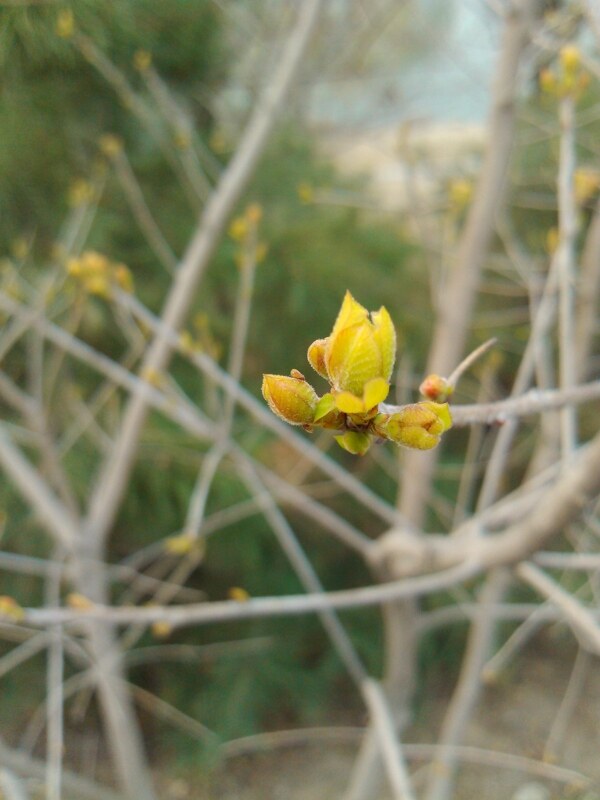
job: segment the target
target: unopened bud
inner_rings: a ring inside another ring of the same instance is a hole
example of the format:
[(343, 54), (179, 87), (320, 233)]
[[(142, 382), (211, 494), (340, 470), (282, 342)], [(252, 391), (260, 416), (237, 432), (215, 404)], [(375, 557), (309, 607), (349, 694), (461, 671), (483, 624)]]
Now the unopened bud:
[(311, 366), (319, 375), (327, 380), (328, 376), (325, 360), (325, 353), (328, 341), (327, 338), (315, 340), (309, 347), (307, 353), (307, 358)]
[(539, 84), (542, 91), (549, 94), (556, 94), (558, 85), (556, 76), (550, 69), (546, 68), (539, 72)]
[(123, 142), (118, 136), (108, 133), (102, 135), (98, 141), (101, 152), (106, 156), (110, 158), (115, 157), (123, 148)]
[(450, 428), (452, 423), (448, 405), (425, 401), (420, 403), (408, 405), (392, 415), (381, 414), (376, 417), (373, 424), (373, 428), (377, 434), (396, 443), (410, 448), (424, 450), (433, 448), (439, 443), (441, 434)]
[(228, 595), (229, 599), (239, 602), (246, 602), (250, 599), (250, 595), (247, 590), (242, 587), (235, 586), (228, 589)]
[(270, 375), (263, 375), (262, 393), (270, 408), (280, 418), (293, 425), (310, 425), (313, 421), (319, 398), (312, 386), (305, 380), (290, 376)]
[(25, 615), (23, 609), (14, 598), (4, 595), (0, 597), (0, 616), (16, 622), (21, 621)]
[(257, 203), (252, 203), (246, 207), (245, 214), (246, 218), (251, 225), (257, 225), (261, 221), (263, 214), (263, 209), (261, 205)]
[(75, 22), (73, 13), (71, 9), (65, 8), (60, 11), (57, 18), (55, 29), (58, 36), (62, 38), (68, 38), (72, 37), (75, 29)]
[(419, 388), (420, 393), (425, 397), (436, 402), (441, 403), (445, 403), (452, 393), (454, 387), (444, 378), (436, 374), (431, 374), (424, 379)]
[(136, 51), (133, 58), (133, 63), (135, 68), (140, 72), (146, 72), (150, 67), (152, 62), (152, 58), (151, 53), (145, 50), (141, 49)]
[(579, 49), (574, 45), (567, 45), (560, 49), (559, 57), (560, 63), (564, 71), (567, 73), (573, 74), (578, 68), (580, 66), (581, 58)]
[(65, 599), (69, 608), (79, 611), (88, 611), (94, 608), (94, 603), (87, 597), (82, 594), (76, 592), (72, 592), (67, 595)]

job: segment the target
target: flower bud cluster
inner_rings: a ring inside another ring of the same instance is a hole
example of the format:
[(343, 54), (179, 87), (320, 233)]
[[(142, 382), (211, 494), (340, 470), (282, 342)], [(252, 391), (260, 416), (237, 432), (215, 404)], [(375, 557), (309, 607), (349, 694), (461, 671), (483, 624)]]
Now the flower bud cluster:
[(130, 270), (124, 264), (113, 262), (104, 255), (94, 251), (86, 251), (78, 257), (72, 258), (67, 261), (67, 272), (70, 277), (75, 279), (86, 293), (95, 295), (106, 299), (110, 298), (113, 288), (117, 287), (128, 293), (132, 293), (134, 289), (133, 279)]
[(258, 240), (258, 228), (263, 216), (263, 207), (257, 203), (251, 203), (246, 208), (242, 215), (234, 218), (230, 224), (228, 232), (231, 239), (239, 245), (239, 249), (235, 255), (235, 262), (241, 270), (250, 262), (254, 264), (260, 264), (266, 257), (268, 249), (267, 243)]
[(13, 597), (5, 595), (1, 595), (0, 598), (0, 619), (4, 619), (13, 622), (19, 622), (23, 620), (25, 614), (23, 609)]
[(65, 8), (60, 10), (56, 19), (55, 28), (56, 33), (60, 38), (69, 39), (74, 35), (75, 29), (75, 21), (73, 13), (70, 8)]
[(578, 46), (571, 44), (563, 46), (559, 52), (557, 65), (553, 68), (544, 68), (539, 75), (539, 82), (541, 90), (550, 96), (561, 98), (570, 96), (577, 100), (590, 83), (590, 74), (581, 66), (581, 55)]
[(379, 409), (388, 394), (396, 351), (396, 334), (389, 314), (384, 307), (370, 313), (347, 292), (332, 331), (328, 337), (314, 341), (308, 349), (307, 358), (314, 370), (329, 382), (330, 391), (320, 397), (299, 370), (292, 370), (290, 376), (264, 374), (262, 388), (263, 396), (274, 413), (289, 424), (303, 426), (307, 431), (317, 427), (339, 431), (336, 440), (341, 447), (354, 454), (364, 455), (375, 439), (385, 439), (411, 448), (428, 449), (437, 446), (441, 436), (451, 425), (450, 411), (445, 401), (451, 392), (451, 387), (437, 376), (430, 376), (425, 382), (431, 391), (424, 392), (427, 401), (403, 407), (390, 414)]

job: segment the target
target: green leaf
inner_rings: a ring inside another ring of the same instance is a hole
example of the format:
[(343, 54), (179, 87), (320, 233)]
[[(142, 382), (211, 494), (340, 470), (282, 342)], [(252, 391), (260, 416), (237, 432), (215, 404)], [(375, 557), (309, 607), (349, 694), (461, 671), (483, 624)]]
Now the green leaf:
[(327, 393), (318, 400), (313, 421), (315, 423), (322, 419), (333, 410), (336, 408), (336, 403), (332, 393)]
[(370, 447), (372, 442), (370, 436), (360, 432), (348, 431), (340, 436), (336, 436), (335, 438), (340, 447), (344, 449), (348, 452), (354, 455), (364, 455)]

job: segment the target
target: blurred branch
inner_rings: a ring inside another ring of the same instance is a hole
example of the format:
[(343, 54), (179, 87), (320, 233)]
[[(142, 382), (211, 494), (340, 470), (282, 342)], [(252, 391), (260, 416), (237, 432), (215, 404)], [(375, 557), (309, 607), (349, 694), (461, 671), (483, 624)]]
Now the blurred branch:
[[(337, 727), (326, 727), (322, 728), (302, 728), (257, 734), (225, 742), (220, 749), (220, 753), (227, 759), (285, 747), (296, 747), (303, 744), (318, 743), (325, 741), (352, 741), (364, 734), (365, 728)], [(454, 746), (452, 750), (457, 759), (463, 763), (504, 769), (538, 776), (545, 779), (560, 782), (572, 787), (577, 786), (584, 788), (593, 784), (593, 780), (579, 772), (539, 760), (473, 746)], [(405, 743), (403, 746), (408, 760), (428, 760), (435, 756), (439, 746), (434, 743)]]
[(477, 611), (471, 626), (457, 684), (444, 718), (438, 742), (440, 746), (429, 768), (429, 780), (425, 793), (426, 800), (447, 800), (452, 794), (458, 757), (455, 747), (461, 743), (467, 724), (471, 717), (479, 696), (483, 668), (491, 648), (495, 631), (494, 606), (503, 596), (508, 580), (507, 572), (495, 569), (486, 579), (477, 604)]
[(579, 647), (567, 686), (557, 713), (553, 721), (544, 749), (544, 760), (551, 762), (557, 762), (560, 753), (564, 751), (566, 733), (576, 711), (578, 703), (582, 696), (586, 681), (592, 661), (589, 651)]
[[(432, 342), (426, 373), (449, 374), (462, 357), (481, 271), (493, 231), (496, 214), (503, 200), (505, 183), (514, 139), (515, 103), (523, 54), (530, 40), (530, 30), (539, 4), (530, 0), (515, 0), (506, 15), (500, 57), (496, 71), (488, 129), (488, 137), (483, 164), (474, 197), (446, 284), (440, 295), (442, 299), (436, 311), (437, 317), (432, 333)], [(402, 486), (400, 508), (417, 526), (421, 525), (437, 456), (412, 453), (404, 458), (405, 471)]]
[(523, 562), (516, 567), (516, 575), (560, 609), (579, 641), (582, 648), (596, 655), (600, 655), (600, 626), (589, 611), (576, 598), (538, 568), (529, 562)]
[(158, 145), (163, 155), (173, 170), (192, 208), (198, 210), (200, 202), (185, 172), (176, 155), (172, 144), (164, 133), (153, 111), (132, 88), (124, 74), (116, 66), (101, 50), (89, 36), (77, 31), (73, 37), (73, 42), (86, 59), (91, 63), (114, 90), (123, 104), (140, 121), (142, 125), (150, 134)]
[[(577, 235), (577, 211), (575, 202), (574, 179), (576, 162), (575, 149), (575, 101), (572, 93), (567, 93), (559, 102), (560, 144), (558, 186), (558, 211), (559, 241), (556, 256), (558, 263), (559, 289), (559, 328), (558, 332), (559, 352), (559, 384), (561, 389), (570, 389), (577, 381), (577, 368), (575, 348), (575, 239)], [(575, 449), (577, 438), (577, 420), (575, 408), (567, 405), (560, 412), (562, 456), (567, 456)]]
[[(18, 749), (7, 746), (4, 741), (0, 740), (0, 763), (16, 774), (21, 776), (43, 780), (45, 773), (45, 764), (29, 756)], [(63, 778), (64, 791), (67, 796), (71, 794), (81, 800), (124, 800), (124, 796), (112, 790), (97, 785), (88, 780), (73, 773), (65, 771)]]
[[(46, 682), (47, 686), (46, 691), (47, 722), (46, 731), (46, 800), (61, 800), (62, 794), (64, 739), (63, 695), (64, 664), (63, 635), (61, 625), (51, 627), (47, 658)], [(46, 605), (58, 605), (60, 601), (60, 592), (61, 586), (60, 573), (52, 572), (46, 576), (45, 599)]]
[(371, 723), (377, 737), (379, 746), (395, 800), (415, 800), (416, 796), (413, 790), (408, 769), (405, 762), (404, 750), (399, 740), (391, 710), (380, 684), (371, 678), (363, 682), (363, 696), (370, 711)]
[(11, 771), (7, 769), (0, 769), (0, 789), (2, 796), (5, 800), (28, 800), (29, 795), (22, 781)]
[(600, 197), (596, 203), (582, 249), (580, 277), (576, 310), (575, 333), (575, 345), (576, 375), (578, 380), (585, 380), (589, 373), (589, 357), (592, 351), (592, 347), (598, 324), (598, 301), (600, 297)]
[(519, 418), (592, 401), (600, 398), (600, 380), (586, 384), (557, 390), (543, 390), (533, 389), (518, 396), (491, 403), (483, 403), (475, 405), (458, 405), (450, 407), (455, 427), (477, 424), (484, 424), (488, 425), (501, 424), (512, 418)]
[(416, 578), (394, 581), (387, 584), (311, 595), (291, 595), (276, 597), (251, 598), (244, 601), (219, 601), (181, 606), (125, 608), (96, 605), (83, 613), (63, 608), (25, 609), (24, 623), (36, 626), (46, 626), (52, 624), (75, 625), (79, 627), (88, 620), (101, 620), (120, 625), (142, 622), (148, 625), (158, 621), (165, 621), (174, 628), (213, 622), (275, 616), (299, 615), (321, 611), (327, 608), (338, 609), (347, 609), (371, 606), (401, 598), (420, 596), (445, 589), (479, 574), (478, 564), (469, 562), (437, 573)]
[(141, 188), (125, 152), (120, 148), (111, 158), (116, 173), (134, 217), (156, 257), (169, 274), (173, 274), (177, 267), (178, 262), (176, 257), (157, 224), (146, 202)]
[(67, 509), (51, 491), (34, 466), (27, 460), (18, 447), (14, 445), (6, 431), (5, 426), (0, 426), (0, 463), (19, 491), (37, 513), (44, 526), (56, 539), (59, 543), (72, 550), (79, 538), (80, 534), (77, 524)]
[[(172, 347), (164, 330), (179, 330), (193, 300), (196, 287), (210, 260), (229, 215), (247, 182), (265, 146), (301, 60), (320, 9), (321, 0), (305, 0), (300, 9), (295, 26), (283, 48), (280, 62), (253, 113), (243, 136), (233, 157), (206, 206), (177, 272), (167, 298), (162, 316), (163, 328), (157, 332), (143, 360), (142, 373), (163, 371), (171, 358)], [(99, 545), (106, 539), (127, 484), (127, 480), (132, 467), (148, 405), (146, 398), (140, 394), (131, 398), (124, 414), (119, 435), (116, 439), (114, 449), (103, 465), (91, 499), (86, 527), (87, 535)]]

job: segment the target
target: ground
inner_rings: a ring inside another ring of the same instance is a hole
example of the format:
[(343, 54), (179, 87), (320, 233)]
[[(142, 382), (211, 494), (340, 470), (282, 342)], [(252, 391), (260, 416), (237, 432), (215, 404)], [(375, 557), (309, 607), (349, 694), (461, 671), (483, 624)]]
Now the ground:
[[(568, 685), (576, 653), (573, 643), (565, 632), (554, 636), (546, 634), (529, 643), (527, 651), (516, 659), (501, 680), (485, 689), (476, 715), (469, 728), (466, 744), (473, 747), (509, 753), (537, 761), (542, 771), (537, 774), (514, 768), (463, 763), (454, 800), (560, 800), (600, 800), (600, 673), (596, 659), (590, 658), (580, 694), (557, 751), (556, 763), (575, 772), (583, 773), (598, 783), (584, 790), (575, 784), (544, 779), (542, 761), (546, 744), (558, 707)], [(268, 750), (229, 759), (224, 769), (198, 794), (198, 781), (182, 780), (172, 781), (165, 789), (165, 800), (197, 797), (203, 800), (333, 800), (340, 797), (347, 782), (358, 744), (357, 731), (346, 728), (345, 740), (323, 741), (309, 738), (302, 744), (283, 745), (281, 740)], [(434, 739), (449, 696), (449, 681), (440, 673), (427, 688), (425, 701), (412, 728), (405, 735), (405, 741), (425, 743)], [(477, 758), (478, 750), (465, 750), (467, 756)], [(420, 762), (411, 759), (416, 770)]]

